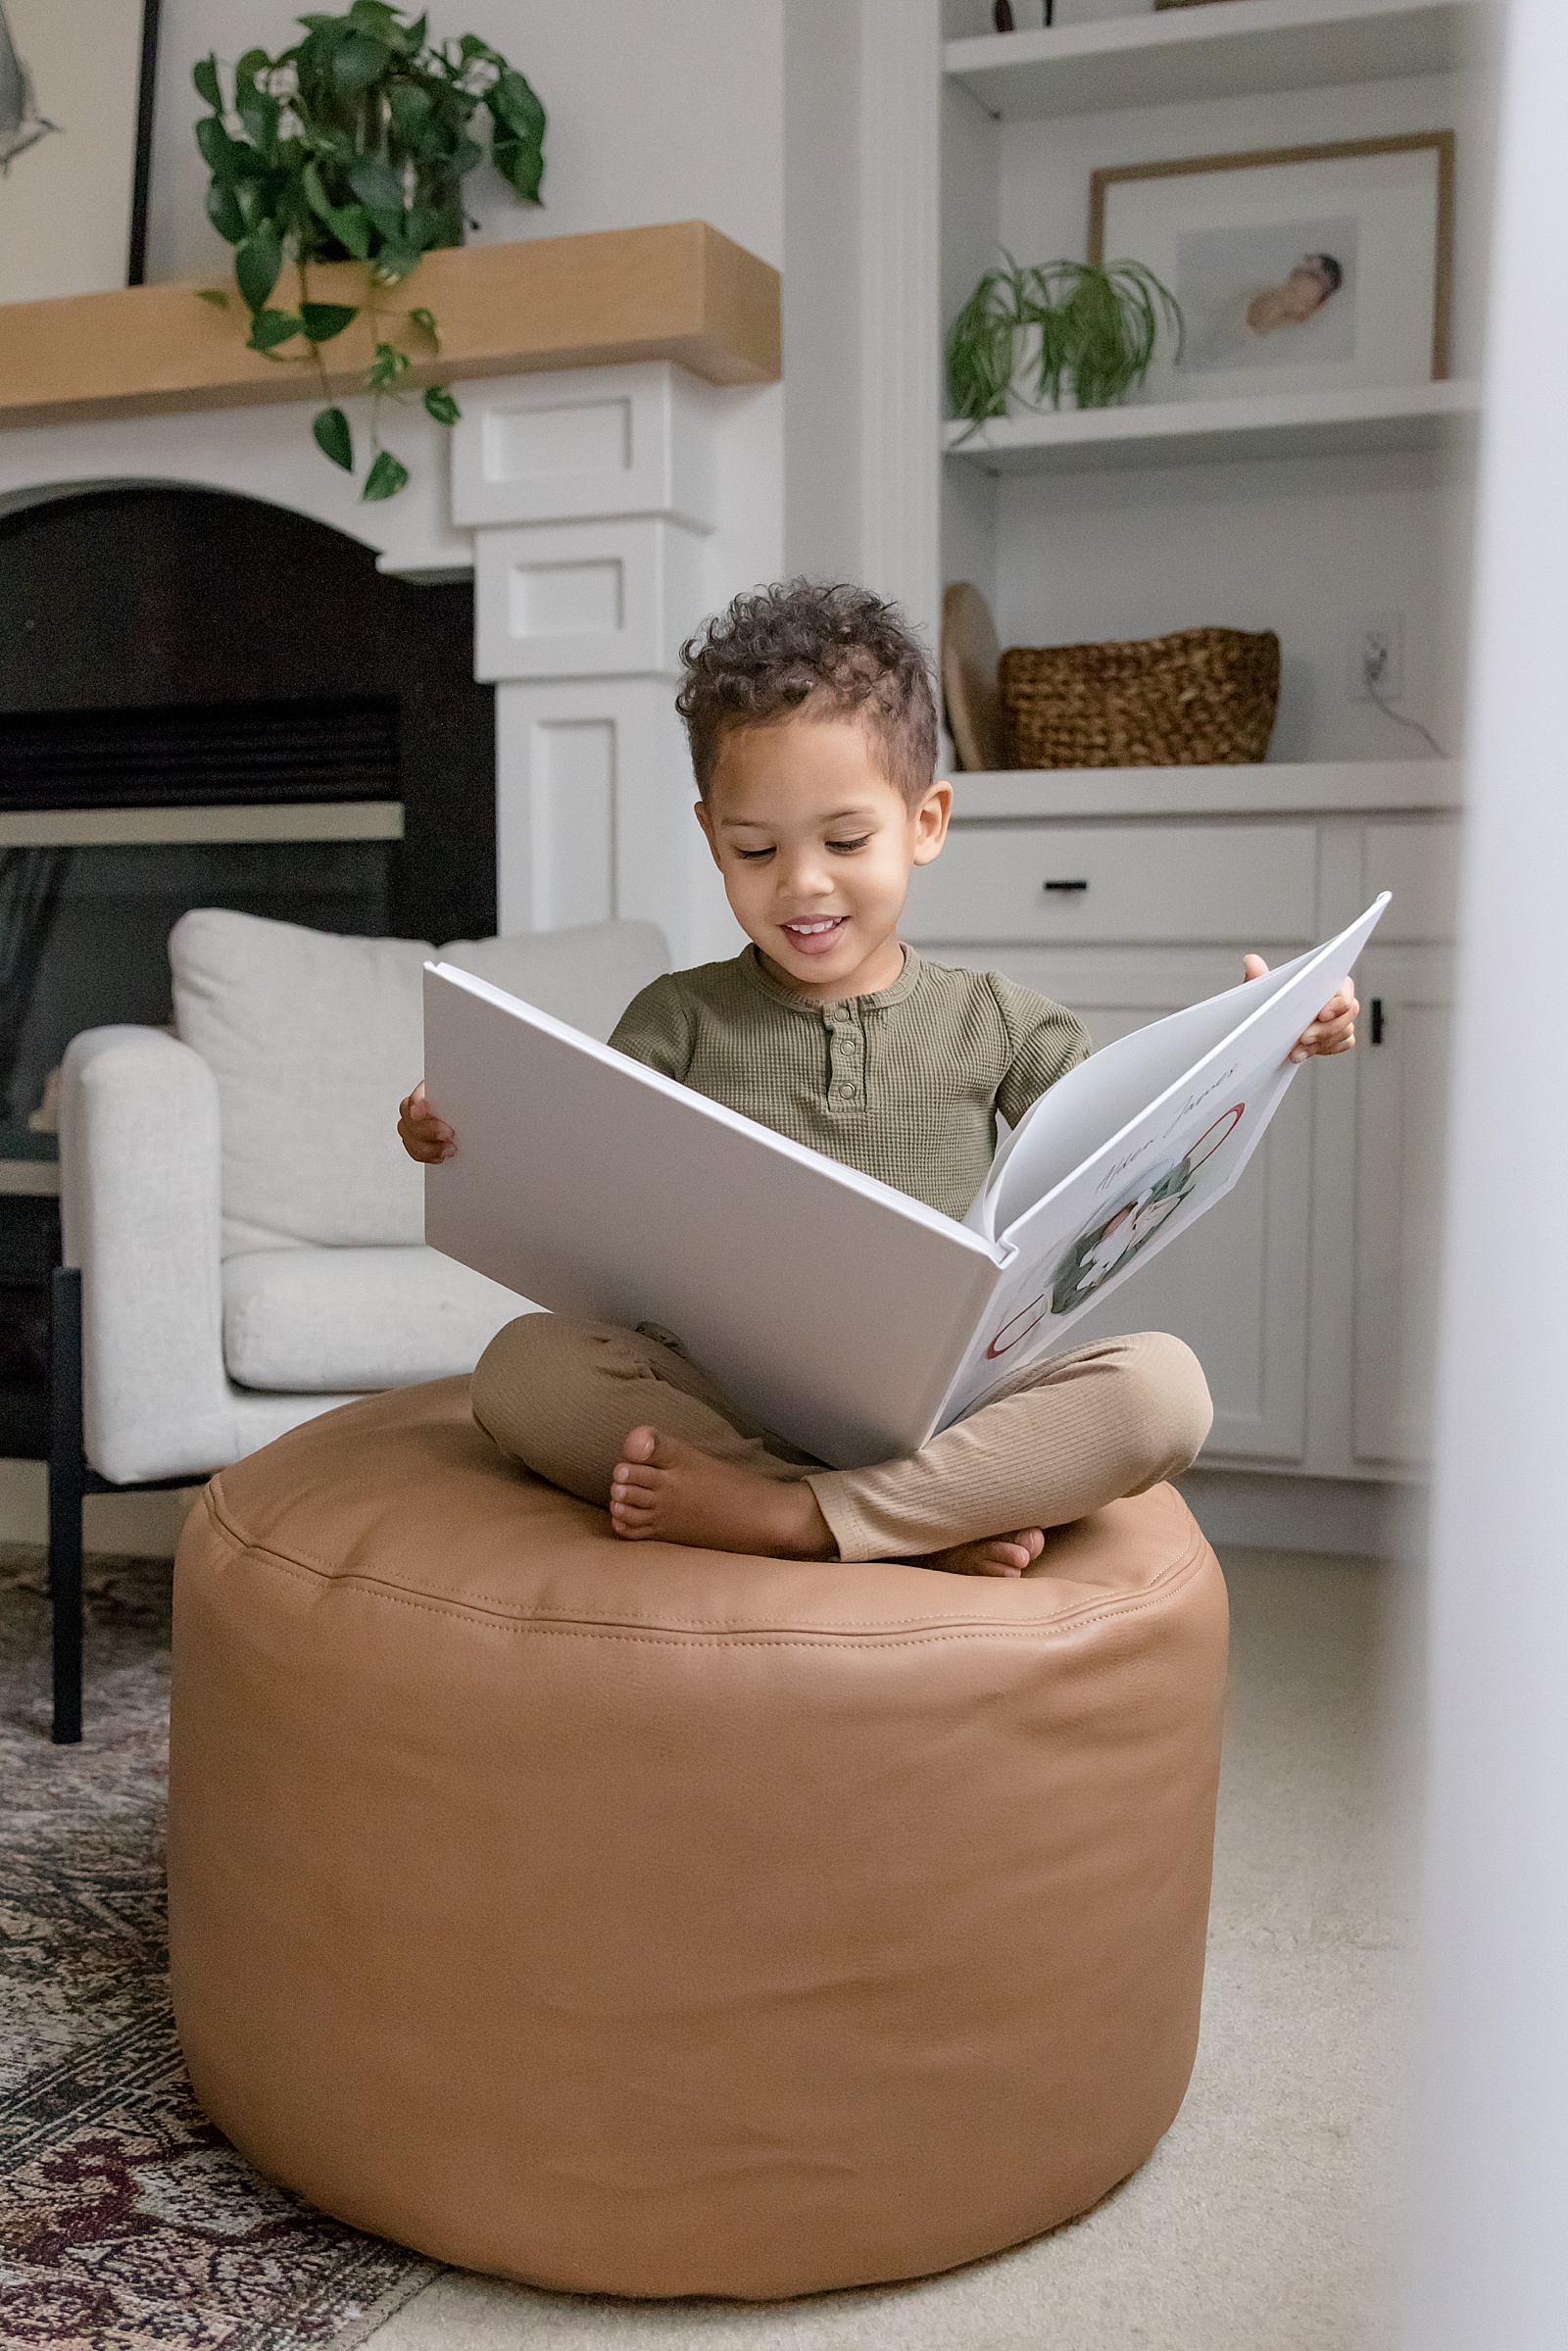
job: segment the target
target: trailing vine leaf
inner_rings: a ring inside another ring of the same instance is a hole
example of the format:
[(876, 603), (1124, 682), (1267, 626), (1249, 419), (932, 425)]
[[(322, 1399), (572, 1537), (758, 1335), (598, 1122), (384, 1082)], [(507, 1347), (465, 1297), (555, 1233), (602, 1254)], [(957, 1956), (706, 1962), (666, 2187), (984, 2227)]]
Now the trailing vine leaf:
[(303, 333), (303, 320), (298, 315), (265, 308), (254, 314), (247, 348), (270, 354), (275, 347)]
[(198, 290), (197, 298), (220, 309), (228, 310), (229, 300), (227, 293), (220, 289), (206, 288)]
[(414, 272), (420, 258), (418, 250), (391, 239), (383, 239), (380, 250), (371, 262), (372, 277), (378, 285), (394, 285)]
[(367, 88), (383, 74), (391, 61), (391, 54), (384, 43), (362, 31), (352, 31), (336, 45), (332, 63), (332, 73), (337, 86), (345, 92), (357, 92)]
[(318, 413), (313, 421), (313, 434), (319, 448), (330, 461), (351, 473), (354, 465), (352, 434), (347, 416), (339, 407), (329, 407)]
[(281, 272), (283, 257), (281, 242), (271, 224), (265, 224), (248, 235), (236, 250), (234, 260), (235, 276), (242, 298), (254, 314), (264, 310)]
[(332, 339), (347, 328), (359, 315), (359, 307), (302, 301), (299, 307), (299, 317), (305, 335), (313, 345), (318, 345)]
[(427, 414), (439, 424), (450, 427), (460, 420), (462, 412), (449, 388), (441, 386), (430, 386), (423, 392), (423, 405)]
[(373, 391), (385, 391), (393, 389), (412, 365), (408, 355), (389, 342), (377, 341), (368, 372), (368, 382)]
[(207, 217), (222, 237), (231, 244), (237, 244), (246, 234), (246, 221), (232, 186), (215, 177), (209, 183), (205, 201)]
[[(216, 229), (235, 250), (236, 282), (251, 317), (249, 345), (284, 365), (310, 365), (327, 383), (318, 346), (342, 331), (357, 307), (369, 309), (375, 354), (365, 381), (374, 401), (394, 392), (410, 363), (391, 337), (401, 335), (429, 352), (439, 348), (434, 316), (421, 305), (401, 320), (378, 313), (375, 289), (409, 278), (425, 252), (462, 244), (465, 232), (464, 177), (487, 157), (525, 202), (541, 200), (546, 112), (527, 80), (501, 52), (473, 33), (432, 42), (426, 21), (383, 0), (354, 0), (344, 13), (312, 12), (298, 18), (302, 38), (273, 58), (257, 46), (246, 51), (227, 77), (213, 55), (192, 67), (193, 85), (208, 111), (194, 131), (210, 175), (205, 209)], [(314, 303), (308, 273), (317, 262), (368, 263), (371, 279), (366, 306)], [(377, 500), (396, 494), (408, 477), (400, 462), (378, 451), (365, 494)], [(283, 269), (291, 265), (299, 273), (299, 306), (286, 311), (273, 299)], [(452, 395), (433, 387), (436, 417)]]
[(361, 496), (361, 503), (380, 502), (394, 496), (405, 487), (410, 477), (407, 467), (388, 450), (383, 449), (377, 453), (368, 474)]
[(349, 184), (358, 200), (371, 213), (384, 212), (400, 222), (403, 215), (405, 191), (401, 176), (379, 156), (364, 155), (356, 159), (347, 171)]

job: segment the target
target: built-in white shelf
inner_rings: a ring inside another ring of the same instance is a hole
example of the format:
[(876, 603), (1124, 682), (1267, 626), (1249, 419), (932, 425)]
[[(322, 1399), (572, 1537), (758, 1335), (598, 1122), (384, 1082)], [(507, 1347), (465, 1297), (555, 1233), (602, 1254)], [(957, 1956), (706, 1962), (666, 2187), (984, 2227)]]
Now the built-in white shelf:
[(999, 121), (1023, 121), (1450, 72), (1471, 60), (1487, 0), (1218, 0), (1215, 4), (1043, 30), (976, 36), (945, 44), (944, 68)]
[(1457, 761), (1410, 759), (1348, 762), (1283, 762), (1236, 765), (956, 773), (954, 777), (956, 822), (1223, 817), (1272, 817), (1348, 813), (1456, 810), (1462, 803), (1462, 771)]
[(1444, 381), (1414, 386), (1258, 396), (1196, 402), (1154, 402), (1114, 408), (1032, 413), (992, 420), (976, 428), (953, 419), (943, 427), (943, 453), (991, 474), (1075, 472), (1180, 465), (1467, 447), (1477, 437), (1482, 388), (1472, 381)]
[(72, 848), (195, 844), (238, 844), (403, 839), (403, 804), (396, 802), (332, 803), (0, 811), (0, 848)]

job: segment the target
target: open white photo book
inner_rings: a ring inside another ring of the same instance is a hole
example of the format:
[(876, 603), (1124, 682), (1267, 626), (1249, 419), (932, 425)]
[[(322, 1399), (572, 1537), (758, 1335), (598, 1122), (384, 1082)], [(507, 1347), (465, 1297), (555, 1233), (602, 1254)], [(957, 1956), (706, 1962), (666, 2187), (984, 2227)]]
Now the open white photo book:
[(675, 1333), (695, 1362), (761, 1423), (836, 1468), (905, 1456), (1059, 1344), (1084, 1312), (1176, 1237), (1235, 1185), (1295, 1074), (1289, 1051), (1358, 956), (1388, 902), (1387, 893), (1341, 934), (1277, 970), (1134, 1032), (1093, 1054), (1038, 1100), (1003, 1144), (963, 1223), (721, 1106), (469, 974), (439, 962), (424, 966), (425, 1084), (432, 1106), (457, 1132), (457, 1155), (425, 1171), (425, 1232), (430, 1245), (551, 1310)]

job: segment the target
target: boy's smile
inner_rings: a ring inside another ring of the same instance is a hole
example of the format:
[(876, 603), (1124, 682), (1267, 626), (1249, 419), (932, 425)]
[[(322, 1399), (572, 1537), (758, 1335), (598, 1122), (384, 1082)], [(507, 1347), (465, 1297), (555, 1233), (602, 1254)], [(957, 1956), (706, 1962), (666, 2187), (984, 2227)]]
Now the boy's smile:
[(858, 718), (802, 712), (766, 724), (737, 725), (725, 732), (706, 802), (696, 809), (722, 874), (731, 908), (774, 978), (812, 1001), (827, 1002), (882, 991), (899, 979), (905, 957), (896, 934), (912, 865), (933, 859), (945, 840), (952, 797), (948, 783), (933, 784), (912, 809), (877, 762), (873, 738)]

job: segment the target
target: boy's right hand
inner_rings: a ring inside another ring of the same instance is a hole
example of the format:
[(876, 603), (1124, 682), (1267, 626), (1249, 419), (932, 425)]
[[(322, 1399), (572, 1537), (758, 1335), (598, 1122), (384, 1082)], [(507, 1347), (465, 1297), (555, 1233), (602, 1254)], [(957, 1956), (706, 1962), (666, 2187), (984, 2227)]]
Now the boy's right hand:
[(415, 1160), (429, 1164), (437, 1164), (452, 1158), (456, 1151), (456, 1138), (453, 1129), (436, 1116), (428, 1103), (422, 1079), (400, 1104), (398, 1130), (404, 1148)]

